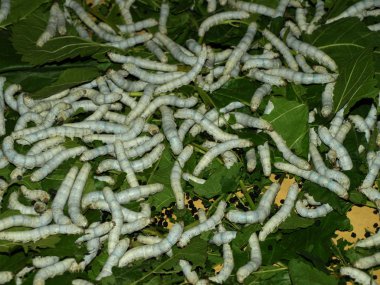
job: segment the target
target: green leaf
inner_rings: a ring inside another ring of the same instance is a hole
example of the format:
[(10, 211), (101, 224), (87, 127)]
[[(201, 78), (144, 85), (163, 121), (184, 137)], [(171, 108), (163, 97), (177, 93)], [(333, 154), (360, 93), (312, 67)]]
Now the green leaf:
[(338, 284), (338, 279), (321, 271), (318, 270), (304, 261), (298, 259), (294, 259), (289, 262), (289, 274), (293, 285), (309, 284), (312, 285), (329, 285)]
[(288, 147), (295, 150), (296, 152), (305, 156), (308, 152), (308, 135), (309, 131), (308, 122), (308, 108), (306, 104), (293, 101), (278, 97), (273, 97), (271, 100), (274, 106), (273, 111), (269, 114), (262, 117), (272, 124), (274, 130), (280, 134), (286, 142)]
[(304, 218), (299, 216), (293, 211), (289, 217), (279, 226), (279, 229), (287, 230), (291, 230), (301, 228), (306, 228), (314, 224), (314, 220), (312, 219)]

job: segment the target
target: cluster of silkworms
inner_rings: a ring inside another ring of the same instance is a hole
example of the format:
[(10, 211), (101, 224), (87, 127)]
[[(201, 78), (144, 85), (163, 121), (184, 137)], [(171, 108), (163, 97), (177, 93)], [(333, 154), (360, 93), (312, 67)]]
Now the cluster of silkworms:
[[(112, 275), (112, 268), (128, 266), (141, 259), (148, 259), (165, 255), (171, 256), (173, 247), (186, 247), (193, 238), (207, 231), (215, 231), (209, 242), (221, 247), (224, 260), (223, 267), (215, 276), (199, 277), (188, 260), (178, 262), (187, 281), (192, 284), (223, 283), (229, 278), (235, 266), (230, 242), (240, 233), (224, 228), (223, 221), (244, 225), (258, 223), (263, 225), (260, 231), (251, 233), (248, 243), (250, 258), (236, 273), (237, 282), (242, 282), (260, 268), (262, 261), (260, 245), (295, 210), (299, 216), (312, 219), (324, 217), (334, 210), (331, 205), (318, 202), (308, 194), (300, 192), (297, 182), (291, 185), (281, 208), (272, 215), (272, 207), (281, 185), (274, 183), (264, 190), (256, 208), (248, 211), (231, 208), (225, 200), (219, 201), (214, 212), (197, 212), (199, 223), (190, 227), (177, 220), (165, 237), (139, 234), (131, 247), (131, 238), (153, 222), (151, 205), (144, 200), (163, 190), (165, 186), (159, 183), (143, 184), (138, 175), (158, 162), (165, 148), (169, 147), (176, 159), (168, 177), (176, 201), (174, 207), (180, 210), (186, 209), (184, 183), (204, 184), (207, 180), (205, 169), (219, 157), (227, 169), (240, 161), (236, 149), (243, 151), (247, 172), (260, 171), (268, 178), (274, 171), (288, 173), (317, 184), (344, 199), (349, 199), (350, 179), (344, 172), (353, 169), (353, 161), (343, 143), (352, 126), (368, 140), (377, 133), (377, 107), (373, 104), (366, 117), (351, 115), (343, 108), (335, 114), (328, 127), (320, 125), (310, 129), (309, 161), (295, 154), (281, 135), (257, 113), (264, 97), (271, 94), (273, 86), (282, 86), (290, 82), (297, 84), (325, 84), (321, 109), (310, 112), (309, 123), (314, 123), (316, 113), (326, 118), (332, 115), (334, 87), (339, 73), (338, 66), (329, 55), (300, 39), (302, 33), (310, 34), (318, 28), (325, 14), (324, 1), (317, 0), (314, 19), (309, 23), (305, 19), (309, 6), (307, 1), (280, 0), (277, 8), (273, 9), (260, 4), (231, 0), (218, 3), (229, 11), (217, 12), (217, 0), (207, 0), (207, 11), (212, 14), (199, 25), (198, 36), (203, 39), (211, 28), (227, 21), (242, 20), (249, 24), (240, 42), (230, 49), (218, 50), (192, 39), (186, 40), (186, 47), (179, 45), (167, 35), (166, 23), (170, 13), (170, 5), (164, 2), (161, 6), (159, 19), (147, 19), (134, 23), (131, 13), (134, 1), (115, 0), (125, 23), (115, 29), (101, 22), (97, 24), (76, 0), (66, 0), (62, 8), (56, 3), (51, 6), (48, 25), (35, 45), (42, 46), (58, 33), (65, 34), (67, 22), (73, 26), (81, 37), (91, 40), (91, 32), (117, 49), (126, 50), (142, 43), (159, 61), (109, 52), (111, 62), (123, 64), (121, 70), (112, 70), (90, 82), (38, 100), (29, 97), (19, 85), (8, 83), (4, 77), (0, 78), (0, 134), (3, 138), (0, 153), (0, 167), (13, 169), (10, 176), (0, 180), (0, 199), (7, 194), (8, 208), (21, 213), (0, 220), (0, 239), (17, 243), (35, 242), (53, 235), (80, 235), (76, 243), (85, 245), (89, 253), (81, 261), (53, 256), (35, 257), (31, 265), (18, 272), (0, 271), (0, 284), (14, 279), (20, 285), (27, 274), (36, 270), (34, 284), (44, 284), (46, 279), (69, 272), (84, 271), (106, 243), (108, 257), (96, 280)], [(243, 75), (263, 83), (253, 94), (250, 106), (237, 101), (220, 108), (208, 109), (196, 95), (186, 98), (179, 93), (171, 93), (182, 86), (193, 84), (210, 93), (222, 87), (229, 79)], [(53, 199), (47, 191), (21, 186), (18, 190), (7, 193), (15, 181), (22, 181), (24, 175), (29, 175), (32, 182), (42, 181), (69, 159), (78, 159), (83, 163), (68, 170)], [(380, 208), (380, 195), (374, 184), (380, 170), (380, 152), (367, 151), (368, 172), (358, 190)], [(340, 272), (363, 284), (376, 284), (364, 270), (380, 264), (380, 252), (358, 260), (352, 265), (356, 268), (342, 267)], [(266, 28), (260, 30), (256, 22), (248, 22), (251, 14), (260, 14), (270, 18), (282, 17), (287, 9), (295, 9), (295, 23), (289, 20), (278, 36)], [(327, 22), (332, 22), (345, 17), (365, 17), (376, 12), (380, 2), (363, 0)], [(190, 137), (202, 137), (204, 154), (191, 171), (186, 164), (199, 148), (185, 141)], [(256, 146), (252, 140), (239, 138), (240, 129), (248, 129), (268, 136), (268, 141)], [(112, 220), (89, 223), (85, 215), (87, 209), (111, 213)], [(7, 107), (20, 115), (12, 131), (6, 131), (5, 113)], [(130, 188), (113, 191), (115, 183), (112, 173), (123, 173)], [(84, 193), (86, 183), (93, 178), (106, 184), (103, 190)], [(371, 247), (380, 245), (380, 233), (356, 243), (358, 247)], [(10, 8), (9, 1), (1, 0), (0, 21), (6, 17)], [(265, 42), (262, 50), (252, 42), (260, 32)], [(274, 148), (282, 154), (283, 162), (272, 162)], [(130, 210), (127, 205), (132, 202), (139, 202), (140, 211)], [(79, 144), (68, 149), (64, 143), (71, 139)], [(322, 158), (319, 148), (328, 148), (327, 159)], [(20, 231), (7, 230), (13, 227), (26, 227), (32, 229)], [(76, 279), (72, 284), (92, 284), (88, 281)], [(152, 34), (147, 29), (158, 25), (159, 32)], [(180, 71), (179, 65), (190, 65), (189, 71)], [(269, 102), (265, 113), (270, 114), (273, 108)], [(88, 116), (78, 122), (78, 112)], [(179, 64), (167, 63), (170, 55)], [(28, 149), (25, 153), (18, 151), (21, 145)], [(27, 205), (20, 200), (20, 196), (31, 202)], [(160, 125), (155, 124), (154, 116), (160, 118)], [(357, 152), (366, 151), (365, 146), (361, 146)], [(98, 164), (89, 163), (97, 158)], [(375, 25), (368, 28), (375, 30)]]

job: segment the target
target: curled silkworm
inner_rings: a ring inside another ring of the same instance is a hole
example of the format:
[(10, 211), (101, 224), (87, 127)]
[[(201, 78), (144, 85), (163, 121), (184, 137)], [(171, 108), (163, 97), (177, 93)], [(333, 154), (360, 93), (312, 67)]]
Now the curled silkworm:
[(199, 278), (196, 272), (194, 271), (192, 271), (192, 267), (190, 263), (188, 261), (181, 259), (179, 260), (179, 264), (186, 279), (190, 284), (198, 284)]
[[(222, 152), (221, 156), (224, 164), (227, 169), (230, 169), (234, 164), (238, 162), (238, 158), (234, 152), (232, 151), (227, 151), (223, 153)], [(217, 144), (216, 142), (210, 141), (206, 141), (201, 145), (204, 147), (208, 149), (216, 146)]]
[(18, 272), (15, 276), (15, 281), (16, 285), (22, 285), (24, 281), (25, 276), (36, 268), (32, 267), (34, 266), (27, 267), (29, 266), (26, 266)]
[(308, 204), (307, 200), (298, 200), (296, 203), (295, 207), (298, 214), (303, 217), (308, 218), (318, 218), (326, 216), (326, 215), (332, 211), (333, 211), (333, 208), (328, 204), (327, 203), (316, 207), (314, 208), (308, 208)]
[(251, 101), (250, 106), (252, 111), (255, 112), (259, 106), (264, 96), (268, 95), (271, 91), (272, 90), (272, 86), (268, 84), (264, 84), (258, 88), (254, 93), (251, 99)]
[(21, 86), (17, 84), (12, 84), (6, 88), (3, 94), (6, 105), (8, 106), (15, 111), (18, 111), (18, 105), (17, 101), (14, 97), (14, 96), (17, 92), (21, 90)]
[(354, 279), (355, 281), (356, 282), (360, 284), (372, 285), (376, 285), (377, 283), (376, 281), (372, 279), (370, 275), (369, 275), (365, 272), (359, 269), (352, 267), (345, 266), (340, 268), (340, 274), (344, 276), (348, 276)]
[(264, 175), (266, 176), (270, 176), (271, 174), (271, 165), (270, 150), (268, 142), (266, 142), (262, 145), (259, 145), (257, 148), (263, 170)]
[(259, 234), (259, 239), (260, 241), (264, 241), (268, 235), (274, 231), (291, 213), (292, 210), (294, 206), (294, 204), (298, 194), (298, 185), (299, 184), (295, 183), (289, 187), (288, 193), (283, 205), (280, 209), (275, 215), (271, 217), (263, 227)]
[[(298, 38), (300, 37), (302, 32), (301, 31), (299, 27), (293, 22), (289, 20), (285, 22), (285, 27), (289, 28), (289, 29), (293, 35), (294, 35)], [(301, 65), (300, 67), (302, 68)]]
[(246, 278), (253, 272), (257, 270), (261, 265), (262, 261), (261, 251), (258, 238), (257, 237), (256, 233), (252, 233), (248, 241), (250, 249), (251, 249), (250, 256), (250, 261), (238, 269), (237, 273), (236, 274), (238, 282), (243, 283), (245, 279)]
[(40, 201), (46, 203), (50, 200), (50, 196), (46, 191), (40, 190), (31, 190), (26, 187), (23, 184), (20, 188), (21, 192), (26, 199), (33, 201)]

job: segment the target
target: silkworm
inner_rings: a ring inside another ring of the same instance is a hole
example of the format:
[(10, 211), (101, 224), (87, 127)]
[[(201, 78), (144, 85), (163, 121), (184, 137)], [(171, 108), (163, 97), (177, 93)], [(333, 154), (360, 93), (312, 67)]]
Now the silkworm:
[(159, 24), (159, 32), (163, 34), (166, 34), (167, 32), (167, 22), (170, 10), (169, 4), (167, 2), (163, 2), (161, 5), (160, 9)]
[(276, 59), (256, 58), (254, 59), (250, 59), (244, 62), (244, 64), (242, 68), (242, 71), (247, 70), (254, 68), (263, 68), (265, 69), (278, 68), (281, 66), (281, 62), (280, 61)]
[(26, 187), (23, 185), (21, 185), (20, 189), (25, 198), (32, 201), (40, 201), (46, 203), (50, 200), (50, 196), (46, 191), (40, 190), (31, 190)]
[(314, 70), (310, 67), (306, 61), (305, 57), (301, 54), (297, 54), (295, 57), (295, 59), (297, 63), (301, 69), (304, 73), (314, 73)]
[(26, 113), (30, 111), (30, 109), (25, 105), (24, 100), (24, 93), (21, 93), (17, 98), (17, 109), (19, 114), (21, 115)]
[(266, 29), (262, 30), (262, 35), (280, 52), (283, 56), (287, 64), (292, 70), (297, 71), (298, 71), (298, 65), (295, 59), (291, 53), (288, 47), (276, 36), (273, 33)]
[[(230, 169), (234, 164), (238, 162), (238, 159), (236, 155), (233, 151), (227, 151), (221, 154), (221, 155), (224, 165), (227, 169)], [(202, 147), (208, 148), (208, 149), (216, 146), (218, 143), (211, 141), (205, 141), (202, 145)]]
[(124, 255), (127, 250), (129, 246), (130, 242), (128, 238), (119, 241), (110, 255), (104, 264), (101, 271), (96, 278), (96, 280), (101, 280), (101, 279), (112, 275), (112, 268), (118, 264), (120, 259)]
[(247, 151), (245, 157), (246, 155), (247, 165), (247, 171), (249, 172), (253, 172), (256, 167), (257, 163), (256, 154), (256, 152), (254, 148), (251, 148), (251, 149)]
[(68, 271), (73, 267), (76, 262), (74, 258), (67, 258), (63, 260), (51, 265), (38, 270), (33, 280), (33, 284), (38, 285), (43, 285), (47, 279), (52, 278), (58, 275), (61, 275)]
[(228, 243), (224, 243), (222, 247), (223, 247), (223, 266), (221, 270), (215, 276), (209, 277), (209, 280), (213, 282), (221, 284), (225, 282), (230, 276), (233, 270), (234, 266), (234, 260), (233, 253), (231, 247)]
[(345, 266), (340, 268), (340, 274), (344, 276), (348, 276), (352, 278), (356, 282), (360, 284), (376, 285), (378, 283), (372, 279), (368, 274), (361, 270), (356, 268), (352, 267)]
[(11, 1), (9, 0), (3, 0), (1, 1), (0, 12), (0, 23), (4, 21), (8, 16), (10, 12), (11, 5)]
[(261, 14), (273, 18), (276, 12), (275, 10), (269, 7), (259, 4), (241, 1), (228, 1), (231, 6), (238, 10), (242, 10), (251, 13)]
[(245, 19), (249, 17), (248, 13), (244, 11), (226, 11), (228, 12), (223, 12), (215, 14), (205, 19), (200, 25), (198, 31), (198, 35), (199, 37), (203, 37), (207, 31), (213, 27), (222, 23), (225, 21), (230, 20), (238, 20)]
[[(98, 109), (99, 106), (95, 104), (90, 100), (83, 100), (81, 101), (75, 102), (71, 104), (71, 108), (59, 114), (57, 119), (63, 121), (64, 121), (70, 117), (74, 114), (79, 110), (83, 109), (84, 112), (92, 112)], [(118, 103), (113, 103), (115, 104), (110, 104), (110, 110), (115, 110), (120, 111), (122, 108), (122, 104)], [(124, 95), (120, 101), (123, 102), (123, 97), (125, 97)]]
[(323, 117), (328, 117), (331, 113), (333, 109), (333, 98), (335, 86), (335, 82), (330, 82), (332, 83), (327, 83), (323, 92), (322, 93), (322, 108), (321, 113)]
[(261, 230), (259, 234), (259, 239), (260, 241), (264, 241), (268, 235), (274, 231), (291, 213), (292, 210), (298, 194), (298, 185), (299, 184), (295, 183), (289, 187), (288, 193), (285, 199), (284, 203), (278, 212), (271, 217), (264, 225)]
[(171, 106), (179, 108), (190, 108), (196, 105), (197, 101), (198, 101), (196, 97), (192, 97), (186, 98), (183, 99), (176, 96), (170, 95), (164, 95), (156, 98), (147, 106), (145, 110), (141, 115), (142, 118), (147, 118), (155, 112), (159, 107), (164, 106)]
[(227, 205), (225, 201), (220, 201), (215, 212), (214, 213), (210, 218), (203, 222), (202, 222), (196, 226), (189, 229), (184, 232), (179, 239), (178, 244), (179, 247), (183, 247), (187, 245), (193, 237), (200, 235), (203, 232), (213, 229), (216, 225), (220, 223), (224, 215), (225, 210)]
[(115, 221), (111, 221), (109, 222), (105, 222), (95, 226), (89, 228), (85, 230), (84, 235), (83, 235), (74, 242), (80, 244), (81, 243), (87, 241), (103, 236), (109, 233), (115, 226)]
[(343, 170), (348, 170), (352, 169), (353, 166), (352, 161), (345, 147), (340, 143), (333, 137), (332, 137), (327, 128), (323, 126), (319, 126), (318, 131), (319, 136), (322, 141), (329, 147), (336, 152), (340, 165), (341, 166)]
[(138, 259), (147, 259), (159, 256), (169, 251), (173, 245), (177, 242), (181, 235), (183, 230), (183, 225), (179, 223), (175, 223), (171, 228), (168, 235), (158, 243), (150, 245), (146, 245), (133, 248), (127, 251), (122, 257), (119, 262), (118, 267), (124, 267)]
[(190, 284), (198, 284), (199, 278), (196, 272), (194, 271), (192, 271), (192, 267), (190, 263), (188, 261), (181, 259), (179, 260), (179, 264), (186, 279)]
[(112, 185), (111, 186), (115, 184), (115, 179), (110, 176), (102, 175), (104, 176), (93, 176), (94, 179), (108, 184), (108, 185)]
[(358, 241), (355, 246), (358, 247), (368, 248), (372, 247), (377, 246), (380, 244), (380, 232), (379, 232), (365, 239)]
[(261, 251), (258, 238), (257, 237), (256, 233), (252, 233), (248, 241), (249, 246), (251, 250), (250, 255), (250, 261), (238, 269), (236, 275), (239, 283), (243, 283), (246, 278), (253, 272), (257, 271), (259, 267), (260, 267), (262, 262), (262, 258)]
[(54, 157), (48, 161), (40, 168), (32, 173), (30, 178), (32, 182), (40, 181), (52, 172), (62, 163), (66, 160), (74, 157), (78, 156), (86, 150), (86, 147), (82, 146), (78, 146), (80, 147), (69, 148), (71, 149), (64, 150), (59, 153)]
[(322, 175), (326, 176), (326, 177), (334, 180), (340, 184), (346, 189), (349, 189), (350, 185), (350, 179), (343, 173), (339, 171), (332, 169), (328, 169), (323, 161), (322, 157), (319, 152), (315, 145), (311, 143), (309, 146), (309, 152), (310, 154), (316, 171)]
[(8, 106), (13, 110), (17, 112), (18, 110), (18, 105), (17, 101), (14, 97), (14, 95), (22, 89), (21, 85), (15, 84), (11, 84), (5, 89), (4, 94), (4, 100), (7, 106)]
[(370, 136), (370, 130), (364, 119), (364, 118), (359, 115), (349, 115), (348, 118), (353, 123), (356, 130), (364, 133), (366, 141), (369, 142)]
[(166, 63), (168, 60), (168, 59), (164, 52), (159, 45), (154, 42), (153, 40), (148, 40), (150, 41), (145, 42), (145, 44), (144, 44), (147, 49), (159, 59), (162, 63)]
[(338, 111), (335, 115), (333, 119), (331, 120), (330, 125), (329, 131), (332, 136), (335, 137), (342, 124), (344, 120), (344, 109), (345, 109), (344, 107)]
[(328, 189), (340, 197), (344, 199), (348, 199), (348, 194), (346, 189), (338, 183), (333, 180), (326, 177), (312, 170), (308, 171), (300, 169), (290, 164), (278, 162), (274, 163), (274, 165), (277, 168), (281, 170), (301, 177)]
[(74, 182), (79, 170), (78, 167), (74, 166), (70, 168), (70, 169), (63, 180), (53, 200), (51, 205), (54, 222), (57, 224), (62, 224), (62, 225), (71, 223), (71, 220), (66, 216), (64, 214), (63, 210), (66, 203), (68, 199)]
[(364, 120), (370, 130), (373, 130), (376, 124), (377, 120), (377, 111), (376, 107), (372, 104), (370, 110)]
[(354, 267), (361, 269), (366, 269), (374, 267), (380, 264), (380, 253), (375, 253), (375, 254), (368, 256), (360, 258), (353, 263)]
[(166, 72), (173, 72), (177, 71), (178, 67), (175, 65), (168, 64), (150, 60), (148, 59), (137, 57), (120, 55), (112, 52), (108, 52), (107, 54), (111, 61), (118, 63), (130, 63), (140, 67), (140, 68), (154, 70)]
[(125, 39), (118, 41), (113, 42), (108, 45), (110, 45), (114, 47), (116, 47), (120, 49), (128, 49), (137, 45), (140, 44), (144, 43), (152, 39), (153, 35), (149, 33), (143, 33), (127, 39)]
[[(295, 36), (298, 38), (300, 37), (302, 32), (298, 26), (293, 22), (289, 20), (285, 22), (285, 27), (289, 28), (290, 32)], [(296, 60), (298, 64), (297, 57), (296, 59)], [(301, 69), (303, 68), (300, 65)], [(304, 72), (306, 72), (305, 70)]]
[(24, 215), (15, 215), (4, 218), (0, 220), (0, 231), (13, 227), (25, 227), (36, 228), (44, 226), (49, 224), (52, 220), (52, 210), (48, 210), (40, 216), (34, 216), (32, 217)]
[[(191, 128), (192, 129), (195, 123), (195, 121), (191, 119), (186, 119), (180, 126), (178, 130), (178, 135), (181, 141), (183, 142), (184, 138)], [(206, 113), (206, 107), (204, 104), (200, 104), (202, 105), (196, 111), (203, 115)]]
[(45, 43), (55, 36), (57, 30), (58, 22), (57, 8), (59, 9), (58, 3), (54, 3), (51, 7), (50, 9), (48, 23), (45, 29), (38, 39), (37, 40), (36, 44), (38, 47), (42, 47)]
[(159, 107), (162, 117), (162, 127), (164, 134), (166, 138), (169, 142), (172, 150), (175, 155), (179, 155), (182, 151), (183, 149), (183, 145), (178, 135), (178, 132), (176, 128), (176, 124), (174, 118), (173, 112), (169, 107), (165, 106), (160, 106), (162, 107)]
[[(13, 273), (10, 271), (0, 271), (0, 284), (6, 284), (12, 280), (13, 278)], [(1, 7), (0, 13), (1, 12), (3, 12), (2, 9), (4, 8), (2, 7)], [(3, 4), (5, 1), (3, 0), (2, 3), (2, 6), (3, 6)], [(3, 19), (0, 18), (0, 23)], [(4, 16), (1, 13), (0, 14), (0, 16)]]
[(296, 12), (295, 17), (297, 25), (302, 32), (307, 31), (308, 27), (308, 25), (306, 17), (307, 11), (305, 8), (299, 7), (300, 8), (296, 8)]
[(314, 16), (306, 30), (306, 34), (312, 34), (318, 27), (316, 24), (319, 22), (326, 13), (324, 9), (324, 3), (322, 0), (318, 0), (316, 4), (315, 12)]
[(132, 222), (124, 223), (121, 229), (121, 235), (124, 235), (134, 233), (143, 229), (147, 227), (152, 221), (152, 219), (148, 217), (145, 216), (148, 216), (144, 214), (145, 217), (141, 217)]
[(57, 256), (38, 256), (32, 259), (32, 265), (36, 268), (43, 268), (54, 264), (58, 262), (59, 261), (59, 257)]
[(185, 205), (184, 200), (184, 196), (181, 184), (181, 180), (182, 170), (186, 162), (191, 156), (193, 152), (193, 147), (191, 146), (186, 146), (181, 152), (178, 156), (176, 162), (175, 162), (171, 172), (170, 179), (171, 187), (173, 190), (174, 195), (176, 200), (176, 205), (178, 209), (184, 209)]
[(237, 232), (235, 231), (222, 231), (224, 232), (219, 232), (215, 234), (214, 235), (210, 240), (209, 242), (210, 242), (218, 246), (222, 246), (220, 245), (225, 244), (232, 242), (231, 241), (236, 238)]
[(313, 60), (335, 72), (338, 68), (334, 60), (328, 55), (326, 53), (315, 47), (310, 44), (301, 41), (296, 38), (292, 35), (288, 34), (285, 40), (288, 46), (303, 55), (309, 57)]
[(112, 216), (112, 220), (115, 226), (110, 230), (108, 240), (108, 253), (110, 256), (119, 241), (120, 236), (121, 232), (121, 228), (123, 224), (123, 219), (124, 219), (121, 207), (117, 200), (116, 199), (114, 194), (112, 190), (108, 187), (104, 187), (103, 190), (103, 195), (105, 199), (105, 200), (108, 204)]
[(80, 169), (71, 189), (67, 204), (68, 204), (68, 212), (71, 219), (73, 223), (80, 227), (87, 227), (88, 222), (84, 215), (81, 214), (81, 206), (80, 208), (81, 198), (82, 194), (91, 169), (91, 165), (89, 163), (85, 163)]
[(274, 17), (282, 17), (284, 14), (289, 2), (289, 0), (280, 0), (280, 1), (275, 11)]
[[(16, 285), (22, 285), (24, 281), (25, 276), (29, 273), (35, 269), (32, 265), (31, 267), (26, 266), (22, 269), (14, 276)], [(11, 280), (7, 281), (8, 282)]]
[(91, 115), (86, 118), (85, 121), (97, 121), (101, 120), (104, 116), (109, 110), (109, 106), (108, 104), (104, 104), (104, 105), (99, 106), (99, 108)]
[(380, 30), (380, 25), (378, 22), (377, 24), (369, 25), (366, 27), (371, 31), (376, 32)]
[(323, 217), (325, 216), (332, 211), (333, 211), (333, 209), (328, 203), (324, 204), (321, 205), (314, 208), (307, 208), (308, 204), (307, 200), (298, 200), (296, 203), (295, 207), (298, 214), (303, 217), (308, 218), (313, 218), (311, 219)]
[(196, 76), (201, 72), (203, 66), (204, 66), (207, 56), (207, 50), (205, 46), (203, 46), (201, 51), (197, 60), (190, 71), (164, 84), (159, 86), (155, 89), (154, 94), (159, 94), (171, 91), (182, 86), (186, 85), (195, 80)]
[[(339, 128), (336, 134), (335, 133), (335, 138), (339, 143), (343, 143), (347, 135), (351, 129), (351, 123), (348, 121), (344, 121)], [(330, 160), (331, 162), (335, 162), (337, 158), (337, 155), (335, 150), (330, 149), (327, 154), (327, 156)]]
[(74, 285), (92, 285), (94, 284), (86, 280), (82, 279), (74, 279), (71, 284)]
[(38, 214), (33, 207), (34, 206), (27, 206), (23, 204), (18, 200), (19, 198), (19, 192), (17, 191), (15, 191), (11, 193), (9, 197), (8, 208), (14, 210), (18, 210), (21, 214), (28, 215), (38, 215)]
[(185, 172), (182, 174), (182, 178), (186, 181), (191, 181), (198, 184), (203, 184), (207, 181), (206, 180), (199, 178), (195, 176), (190, 173)]
[[(85, 267), (96, 257), (97, 253), (100, 248), (102, 241), (100, 238), (95, 238), (91, 240), (89, 240), (86, 244), (86, 248), (89, 254), (85, 255), (83, 261), (79, 264), (84, 267)], [(99, 222), (95, 222), (90, 225), (89, 228), (92, 228), (97, 226), (101, 223)]]
[(326, 24), (329, 24), (343, 18), (349, 17), (353, 17), (362, 14), (362, 12), (366, 10), (370, 10), (375, 7), (380, 7), (380, 5), (377, 1), (369, 0), (362, 0), (352, 5), (345, 10), (337, 16), (329, 19), (326, 22)]
[(211, 84), (207, 84), (207, 83), (201, 80), (204, 80), (200, 77), (202, 76), (197, 76), (197, 80), (198, 86), (204, 90), (204, 91), (212, 93), (213, 92), (216, 90), (220, 89), (224, 84), (226, 84), (231, 77), (231, 75), (223, 75), (215, 82)]
[(0, 240), (6, 240), (20, 243), (35, 242), (41, 239), (47, 238), (49, 236), (59, 234), (72, 234), (74, 235), (83, 233), (83, 229), (73, 224), (67, 225), (61, 225), (53, 224), (51, 225), (43, 226), (35, 229), (22, 231), (9, 231), (0, 233)]
[(225, 69), (224, 67), (223, 75), (230, 75), (232, 71), (235, 67), (240, 61), (242, 57), (246, 52), (249, 48), (253, 40), (257, 30), (257, 25), (254, 21), (248, 25), (247, 31), (241, 40), (233, 51), (225, 64)]
[(153, 27), (157, 25), (158, 23), (155, 19), (151, 18), (148, 18), (141, 21), (136, 22), (132, 24), (126, 25), (119, 25), (117, 26), (122, 33), (127, 33), (131, 34), (137, 31), (141, 31), (141, 30)]
[(125, 23), (128, 24), (133, 24), (133, 20), (132, 16), (130, 12), (130, 8), (134, 1), (134, 0), (125, 1), (123, 0), (116, 0), (115, 2), (118, 4), (119, 8), (120, 11)]
[(313, 84), (323, 84), (333, 82), (337, 79), (337, 74), (319, 74), (313, 73), (313, 74), (298, 72), (290, 69), (284, 68), (277, 68), (279, 69), (275, 69), (265, 70), (264, 73), (282, 78), (283, 78), (289, 81), (289, 82), (293, 82), (297, 84), (302, 84), (306, 85)]
[(245, 212), (237, 210), (231, 210), (226, 214), (226, 218), (232, 222), (236, 223), (247, 224), (251, 224), (259, 222), (263, 223), (265, 219), (269, 216), (271, 207), (278, 192), (281, 186), (277, 183), (272, 183), (270, 187), (266, 191), (263, 195), (259, 203), (258, 208), (254, 211), (249, 211)]
[(287, 84), (286, 83), (281, 77), (268, 74), (263, 71), (256, 69), (251, 69), (247, 75), (249, 77), (257, 80), (263, 83), (265, 83), (269, 85), (280, 86), (284, 86)]
[(135, 187), (139, 185), (138, 179), (137, 178), (134, 172), (130, 162), (127, 157), (122, 143), (120, 140), (116, 140), (114, 145), (115, 151), (116, 156), (119, 163), (120, 167), (121, 170), (126, 173), (126, 178), (128, 182), (128, 183), (131, 187)]
[(243, 148), (252, 146), (252, 143), (250, 141), (242, 139), (233, 139), (228, 141), (221, 143), (214, 147), (209, 150), (201, 159), (195, 167), (193, 173), (193, 175), (197, 176), (210, 164), (213, 159), (225, 152), (232, 149), (237, 148)]
[(368, 172), (362, 183), (359, 187), (362, 188), (368, 188), (373, 186), (378, 175), (380, 168), (380, 153), (377, 153), (371, 164), (368, 168)]
[(269, 147), (268, 142), (266, 142), (262, 145), (257, 146), (258, 152), (262, 166), (264, 175), (266, 176), (270, 176), (271, 174), (271, 164), (270, 151)]

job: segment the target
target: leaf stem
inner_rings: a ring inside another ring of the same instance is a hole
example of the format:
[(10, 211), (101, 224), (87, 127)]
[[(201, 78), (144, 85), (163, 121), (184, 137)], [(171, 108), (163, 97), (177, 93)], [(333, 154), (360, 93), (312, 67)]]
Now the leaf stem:
[(245, 197), (245, 198), (247, 201), (252, 211), (253, 210), (254, 210), (255, 205), (254, 204), (253, 200), (251, 198), (243, 181), (241, 180), (239, 180), (239, 184)]

